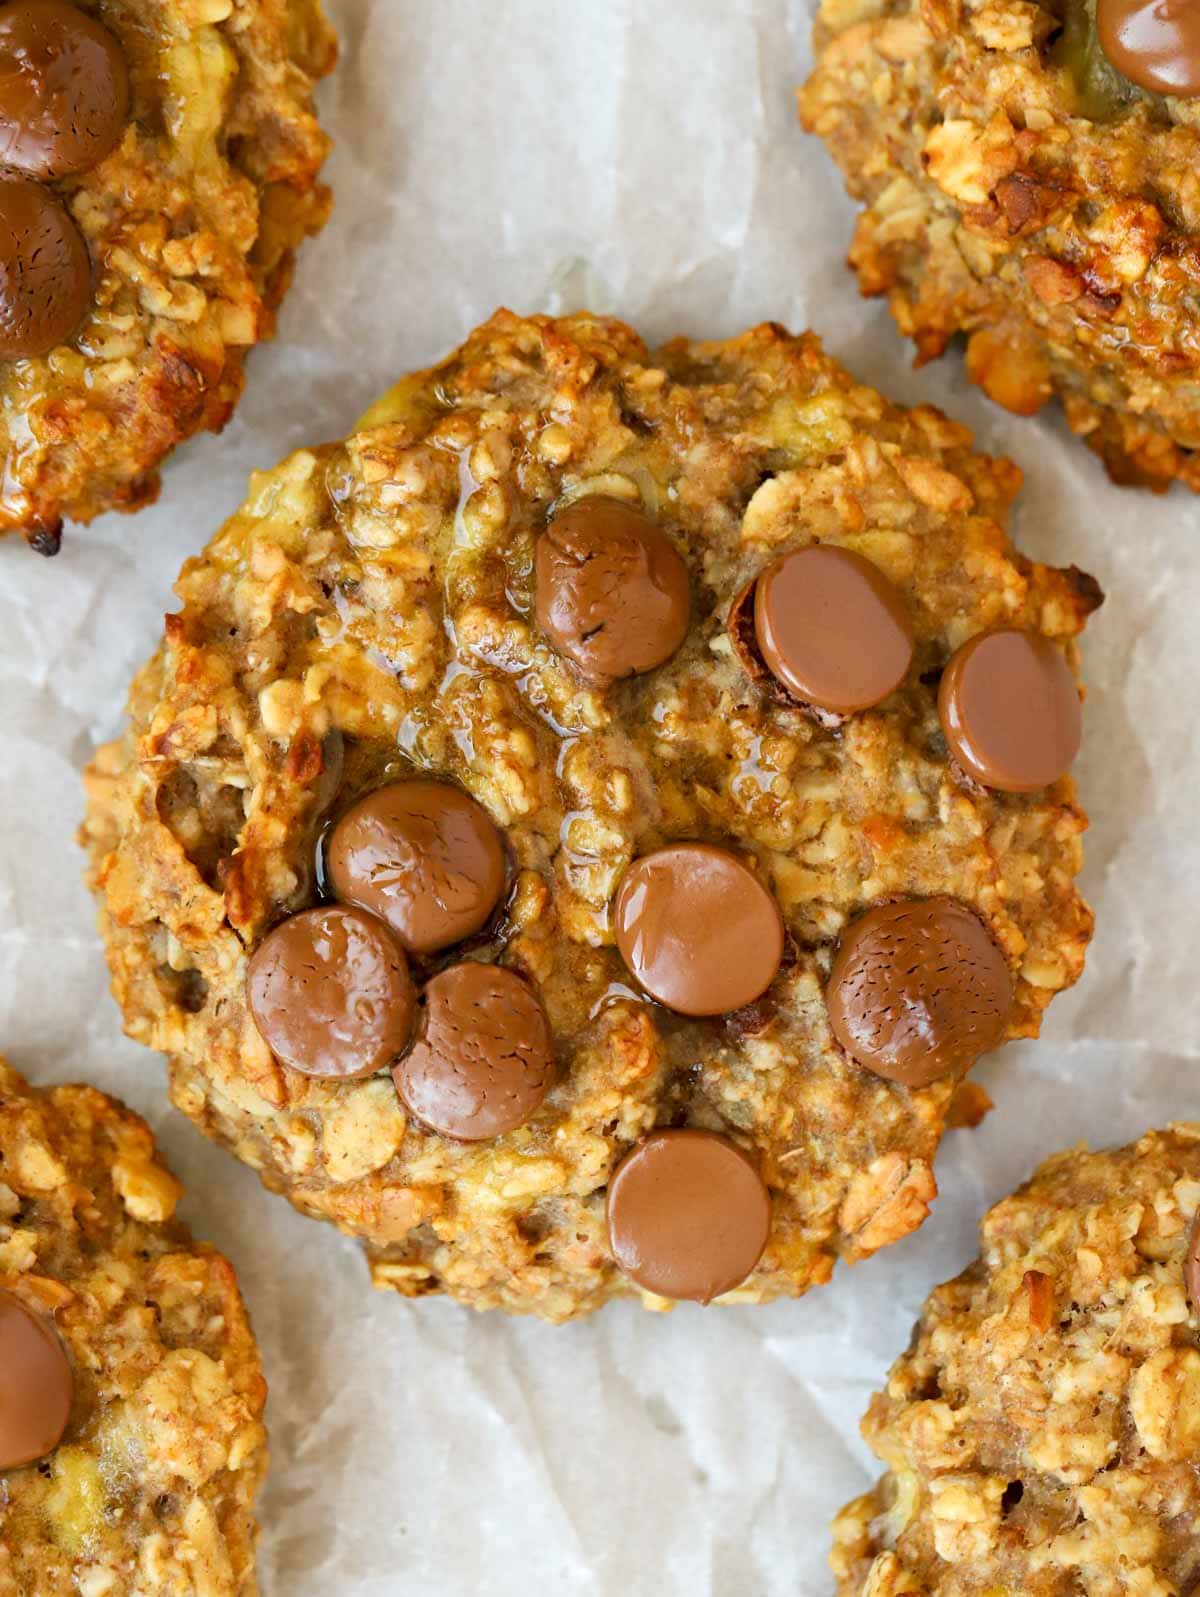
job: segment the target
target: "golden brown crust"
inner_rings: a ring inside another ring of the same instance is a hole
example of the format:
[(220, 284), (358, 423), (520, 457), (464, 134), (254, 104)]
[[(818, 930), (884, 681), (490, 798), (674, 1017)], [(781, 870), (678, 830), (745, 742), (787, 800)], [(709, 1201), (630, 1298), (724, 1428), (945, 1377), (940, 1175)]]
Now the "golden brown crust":
[(981, 1225), (982, 1257), (961, 1276), (931, 1294), (910, 1346), (869, 1408), (863, 1433), (888, 1470), (873, 1492), (847, 1506), (834, 1524), (837, 1597), (981, 1597), (1007, 1592), (1027, 1597), (1168, 1597), (1192, 1592), (1200, 1567), (1195, 1528), (1200, 1518), (1200, 1317), (1186, 1295), (1184, 1263), (1200, 1193), (1200, 1124), (1153, 1132), (1120, 1151), (1092, 1154), (1080, 1148), (1049, 1159), (1026, 1186), (994, 1208)]
[(118, 149), (89, 174), (56, 185), (88, 242), (96, 273), (94, 306), (76, 339), (42, 359), (0, 364), (1, 439), (5, 460), (0, 530), (20, 529), (43, 553), (56, 551), (64, 519), (85, 522), (107, 509), (137, 509), (157, 497), (159, 463), (182, 439), (225, 424), (241, 392), (247, 349), (271, 334), (298, 243), (324, 223), (329, 196), (316, 180), (328, 146), (312, 109), (312, 81), (332, 68), (336, 46), (316, 0), (85, 0), (86, 6), (122, 40), (134, 80), (132, 120)]
[(920, 362), (941, 354), (955, 333), (967, 334), (967, 371), (993, 399), (1020, 414), (1032, 414), (1057, 392), (1072, 426), (1104, 460), (1114, 479), (1162, 488), (1176, 478), (1200, 490), (1200, 344), (1195, 313), (1200, 276), (1200, 101), (1163, 101), (1134, 92), (1118, 103), (1096, 52), (1087, 0), (823, 0), (816, 29), (817, 69), (800, 95), (801, 120), (839, 160), (850, 192), (864, 203), (850, 256), (863, 294), (886, 294), (899, 328), (916, 342)]
[(149, 1597), (153, 1593), (204, 1593), (206, 1597), (255, 1597), (253, 1501), (268, 1463), (262, 1417), (266, 1394), (257, 1351), (231, 1266), (172, 1217), (181, 1189), (159, 1160), (146, 1124), (110, 1098), (83, 1086), (35, 1092), (0, 1059), (0, 1286), (53, 1318), (71, 1359), (76, 1391), (70, 1425), (60, 1446), (42, 1464), (0, 1474), (0, 1591), (9, 1597)]
[[(854, 382), (808, 338), (765, 325), (725, 344), (674, 343), (653, 356), (627, 326), (593, 317), (523, 320), (502, 312), (438, 368), (405, 379), (345, 444), (301, 452), (255, 480), (246, 506), (183, 573), (164, 644), (134, 685), (127, 739), (100, 752), (90, 771), (86, 836), (116, 994), (131, 1034), (169, 1055), (174, 1101), (300, 1207), (365, 1239), (377, 1281), (411, 1296), (444, 1289), (470, 1302), (564, 1319), (632, 1290), (608, 1258), (603, 1193), (614, 1164), (650, 1126), (681, 1121), (727, 1131), (754, 1154), (774, 1195), (773, 1237), (741, 1300), (796, 1294), (917, 1227), (936, 1191), (931, 1167), (954, 1083), (908, 1092), (851, 1065), (829, 1035), (822, 987), (840, 928), (869, 902), (891, 894), (952, 892), (980, 910), (1019, 976), (1011, 1035), (1036, 1034), (1044, 1005), (1080, 973), (1092, 921), (1074, 886), (1085, 823), (1069, 779), (1028, 798), (967, 791), (949, 769), (936, 717), (936, 677), (948, 654), (978, 629), (999, 622), (1038, 627), (1076, 660), (1074, 638), (1099, 599), (1093, 584), (1017, 556), (1000, 525), (1021, 478), (1015, 466), (971, 453), (969, 433), (929, 408), (904, 412)], [(489, 1144), (454, 1145), (406, 1120), (388, 1077), (334, 1086), (281, 1070), (254, 1029), (243, 996), (246, 956), (278, 915), (311, 902), (314, 838), (330, 807), (348, 803), (390, 763), (460, 782), (504, 829), (519, 871), (494, 952), (537, 982), (557, 1038), (561, 1077), (530, 1124)], [(751, 681), (738, 663), (724, 621), (744, 583), (784, 547), (819, 538), (853, 546), (883, 567), (912, 606), (918, 656), (907, 685), (878, 709), (829, 729)], [(613, 942), (608, 902), (629, 859), (669, 838), (733, 844), (772, 884), (793, 945), (767, 1000), (720, 1021), (686, 1022), (637, 1002)], [(583, 490), (640, 500), (669, 532), (691, 570), (694, 613), (689, 638), (668, 666), (626, 682), (587, 688), (539, 635), (531, 617), (532, 549), (549, 509)]]

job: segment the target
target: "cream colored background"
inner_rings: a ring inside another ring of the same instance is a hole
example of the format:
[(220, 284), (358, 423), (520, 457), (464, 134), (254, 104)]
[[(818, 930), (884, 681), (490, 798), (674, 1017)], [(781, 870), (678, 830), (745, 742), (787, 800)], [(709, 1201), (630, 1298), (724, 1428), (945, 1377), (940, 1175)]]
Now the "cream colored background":
[[(152, 1119), (189, 1190), (188, 1218), (236, 1259), (264, 1348), (275, 1468), (263, 1505), (266, 1597), (662, 1597), (825, 1597), (829, 1516), (870, 1478), (855, 1423), (931, 1286), (967, 1261), (978, 1216), (1044, 1153), (1077, 1137), (1125, 1141), (1153, 1122), (1200, 1112), (1196, 967), (1200, 922), (1197, 836), (1200, 504), (1179, 492), (1160, 500), (1118, 492), (1055, 418), (1018, 422), (967, 390), (956, 358), (917, 374), (881, 308), (861, 303), (842, 264), (853, 215), (829, 161), (795, 126), (791, 91), (807, 69), (809, 8), (797, 0), (327, 0), (343, 39), (343, 67), (321, 96), (336, 143), (334, 224), (304, 254), (277, 345), (254, 356), (246, 401), (223, 439), (198, 440), (173, 462), (157, 509), (70, 534), (60, 558), (44, 562), (11, 541), (0, 547), (0, 1044), (37, 1080), (85, 1077), (124, 1096)], [(730, 334), (763, 317), (821, 330), (832, 352), (897, 399), (935, 401), (975, 426), (981, 447), (1014, 455), (1029, 475), (1016, 530), (1029, 553), (1091, 568), (1111, 595), (1087, 639), (1088, 742), (1077, 772), (1094, 819), (1086, 881), (1101, 926), (1084, 984), (1054, 1007), (1041, 1045), (1014, 1046), (982, 1072), (1000, 1107), (980, 1131), (951, 1137), (940, 1168), (943, 1196), (923, 1233), (797, 1305), (646, 1316), (626, 1305), (562, 1331), (372, 1294), (353, 1244), (293, 1214), (167, 1108), (158, 1060), (121, 1038), (71, 837), (80, 812), (79, 771), (94, 741), (118, 730), (126, 681), (157, 638), (176, 568), (239, 502), (248, 472), (300, 444), (339, 434), (400, 372), (440, 355), (496, 306), (570, 308), (585, 294), (657, 337)]]

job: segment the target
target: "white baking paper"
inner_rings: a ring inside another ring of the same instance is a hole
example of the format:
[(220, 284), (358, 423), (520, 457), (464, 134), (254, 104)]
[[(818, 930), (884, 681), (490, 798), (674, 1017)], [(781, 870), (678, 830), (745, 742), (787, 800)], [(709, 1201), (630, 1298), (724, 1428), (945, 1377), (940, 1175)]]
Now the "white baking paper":
[[(273, 1470), (263, 1503), (262, 1580), (269, 1597), (827, 1597), (828, 1520), (873, 1474), (856, 1424), (930, 1287), (969, 1260), (978, 1217), (1044, 1154), (1072, 1140), (1123, 1141), (1167, 1118), (1200, 1114), (1196, 959), (1199, 942), (1200, 503), (1180, 490), (1160, 499), (1117, 490), (1056, 417), (1016, 420), (968, 389), (957, 356), (917, 373), (882, 307), (860, 301), (843, 261), (854, 214), (829, 159), (795, 124), (793, 90), (809, 67), (810, 0), (329, 0), (344, 58), (320, 97), (334, 139), (335, 220), (304, 252), (276, 345), (253, 356), (247, 397), (224, 437), (196, 440), (171, 463), (159, 507), (71, 533), (58, 560), (43, 561), (12, 540), (0, 545), (0, 1045), (37, 1081), (86, 1078), (123, 1096), (151, 1119), (188, 1189), (187, 1218), (237, 1261), (269, 1375)], [(437, 358), (496, 307), (574, 309), (583, 301), (623, 314), (651, 337), (729, 335), (765, 317), (814, 328), (857, 374), (903, 402), (932, 401), (975, 426), (980, 447), (1014, 455), (1028, 474), (1016, 531), (1028, 553), (1093, 570), (1111, 596), (1087, 635), (1087, 745), (1077, 773), (1094, 821), (1085, 883), (1100, 923), (1084, 983), (1052, 1007), (1041, 1044), (1012, 1046), (980, 1073), (999, 1106), (981, 1128), (946, 1140), (934, 1217), (916, 1237), (795, 1304), (648, 1315), (626, 1304), (563, 1330), (373, 1293), (354, 1243), (292, 1211), (167, 1107), (160, 1061), (121, 1037), (72, 835), (81, 811), (79, 772), (95, 741), (117, 733), (129, 675), (156, 643), (176, 571), (242, 499), (246, 475), (298, 445), (340, 435), (398, 374)]]

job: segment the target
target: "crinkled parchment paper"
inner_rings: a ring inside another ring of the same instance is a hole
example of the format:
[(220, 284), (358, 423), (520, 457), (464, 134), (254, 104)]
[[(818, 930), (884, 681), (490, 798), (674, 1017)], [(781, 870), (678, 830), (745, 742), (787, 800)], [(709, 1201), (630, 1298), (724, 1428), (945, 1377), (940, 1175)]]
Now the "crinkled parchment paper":
[[(968, 389), (957, 357), (918, 373), (881, 307), (861, 302), (843, 263), (853, 217), (830, 161), (794, 124), (793, 90), (808, 68), (809, 0), (328, 0), (343, 41), (343, 67), (321, 96), (336, 143), (334, 223), (303, 255), (277, 344), (253, 356), (247, 397), (224, 438), (197, 440), (171, 464), (159, 507), (70, 534), (60, 558), (45, 562), (12, 540), (0, 547), (0, 1043), (35, 1080), (89, 1078), (147, 1113), (189, 1189), (187, 1216), (236, 1260), (266, 1356), (274, 1466), (263, 1508), (262, 1576), (267, 1597), (561, 1597), (825, 1597), (829, 1517), (872, 1473), (856, 1424), (930, 1287), (967, 1262), (979, 1215), (1048, 1152), (1079, 1137), (1120, 1142), (1169, 1117), (1200, 1115), (1195, 960), (1200, 941), (1197, 696), (1200, 679), (1200, 503), (1178, 490), (1162, 500), (1116, 490), (1053, 414), (1032, 423), (1007, 416)], [(177, 568), (240, 502), (248, 472), (301, 444), (339, 435), (402, 372), (439, 356), (496, 307), (573, 309), (584, 299), (625, 316), (651, 337), (730, 334), (764, 317), (815, 328), (857, 374), (903, 402), (933, 401), (975, 427), (981, 448), (1012, 454), (1028, 473), (1016, 530), (1028, 553), (1093, 570), (1111, 596), (1087, 637), (1087, 746), (1077, 772), (1093, 819), (1086, 883), (1100, 926), (1084, 983), (1052, 1008), (1042, 1043), (1012, 1046), (979, 1073), (999, 1106), (980, 1129), (950, 1136), (939, 1168), (942, 1196), (922, 1233), (796, 1304), (647, 1315), (628, 1305), (562, 1330), (374, 1294), (353, 1243), (298, 1217), (167, 1107), (160, 1062), (121, 1037), (72, 837), (81, 809), (79, 771), (94, 742), (117, 732), (128, 677), (156, 642)]]

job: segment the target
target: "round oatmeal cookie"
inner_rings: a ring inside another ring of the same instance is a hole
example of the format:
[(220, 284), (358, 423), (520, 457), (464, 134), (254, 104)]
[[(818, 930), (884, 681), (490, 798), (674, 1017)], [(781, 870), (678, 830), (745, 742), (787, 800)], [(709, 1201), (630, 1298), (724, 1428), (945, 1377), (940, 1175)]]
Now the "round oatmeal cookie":
[[(523, 319), (503, 311), (440, 366), (404, 379), (343, 443), (300, 452), (254, 482), (248, 502), (183, 574), (163, 645), (134, 684), (129, 732), (91, 765), (85, 837), (116, 994), (131, 1034), (168, 1055), (174, 1102), (299, 1207), (363, 1239), (378, 1285), (565, 1320), (616, 1296), (764, 1299), (801, 1292), (919, 1226), (935, 1194), (932, 1161), (958, 1083), (980, 1052), (1037, 1030), (1046, 1003), (1079, 976), (1092, 921), (1074, 886), (1085, 823), (1066, 769), (1078, 740), (1077, 636), (1101, 595), (1088, 577), (1035, 564), (1014, 552), (1001, 524), (1021, 478), (1016, 466), (971, 453), (969, 433), (930, 408), (904, 412), (850, 379), (811, 339), (765, 325), (725, 343), (674, 342), (653, 355), (628, 326), (589, 316)], [(968, 670), (953, 698), (981, 781), (951, 757), (938, 703), (943, 665), (982, 636), (1016, 639), (991, 699)], [(825, 992), (840, 939), (853, 929), (854, 947), (832, 1030)], [(628, 1156), (638, 1159), (614, 1210), (609, 1179)], [(1029, 756), (1042, 759), (1041, 787), (1028, 790)]]
[(839, 1597), (990, 1597), (1003, 1592), (1029, 1597), (1188, 1597), (1200, 1579), (1200, 1473), (1200, 1124), (1179, 1124), (1119, 1150), (1094, 1154), (1081, 1147), (1050, 1158), (1026, 1185), (992, 1209), (981, 1226), (981, 1257), (960, 1276), (932, 1292), (907, 1349), (870, 1405), (862, 1432), (888, 1470), (872, 1492), (846, 1507), (835, 1521), (832, 1560)]
[(850, 193), (864, 204), (849, 257), (864, 295), (885, 295), (901, 332), (915, 341), (919, 363), (940, 355), (958, 332), (966, 335), (967, 372), (993, 399), (1018, 414), (1032, 415), (1057, 393), (1071, 427), (1101, 456), (1115, 481), (1164, 488), (1175, 478), (1200, 491), (1200, 180), (1200, 29), (1186, 0), (821, 0), (816, 27), (817, 68), (800, 94), (801, 121), (823, 139), (841, 167)]
[(241, 393), (245, 353), (271, 334), (299, 243), (325, 223), (329, 195), (316, 179), (328, 148), (313, 111), (313, 80), (332, 69), (336, 45), (316, 0), (5, 0), (0, 11), (0, 444), (3, 457), (0, 534), (18, 529), (43, 554), (57, 553), (65, 520), (84, 522), (109, 509), (136, 510), (158, 496), (158, 468), (176, 443), (227, 422)]
[(172, 1217), (182, 1189), (159, 1160), (149, 1128), (121, 1104), (86, 1086), (33, 1089), (0, 1058), (0, 1590), (14, 1597), (147, 1597), (203, 1592), (208, 1597), (252, 1597), (256, 1592), (254, 1499), (268, 1464), (262, 1416), (266, 1395), (257, 1349), (231, 1265)]

